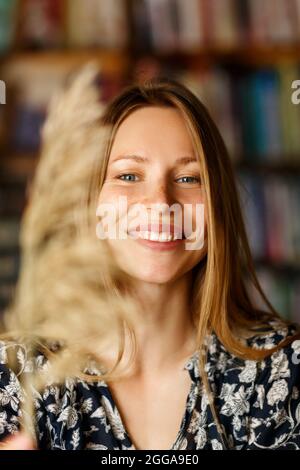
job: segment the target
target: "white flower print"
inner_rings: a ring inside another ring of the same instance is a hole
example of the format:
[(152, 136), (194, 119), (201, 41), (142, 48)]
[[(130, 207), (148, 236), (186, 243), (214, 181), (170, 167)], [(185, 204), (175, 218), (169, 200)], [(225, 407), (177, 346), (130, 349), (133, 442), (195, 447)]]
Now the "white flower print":
[(91, 418), (103, 418), (101, 417), (105, 416), (105, 412), (103, 407), (102, 406), (98, 407), (91, 415)]
[(184, 438), (181, 438), (177, 441), (176, 441), (172, 447), (172, 450), (186, 450), (187, 448), (188, 442), (186, 437), (182, 437)]
[(263, 409), (265, 398), (265, 387), (262, 385), (256, 385), (255, 388), (257, 395), (257, 400), (254, 404), (254, 408), (255, 407), (262, 409)]
[(220, 394), (220, 398), (221, 398), (225, 401), (231, 397), (236, 387), (236, 384), (232, 384), (226, 383), (224, 385), (223, 383), (222, 389)]
[(96, 432), (99, 431), (100, 428), (93, 425), (91, 425), (88, 430), (84, 430), (83, 433), (83, 435), (87, 437)]
[(232, 424), (233, 422), (233, 426), (235, 430), (236, 431), (240, 431), (241, 427), (242, 427), (242, 423), (239, 417), (238, 416), (234, 416), (233, 419)]
[(200, 419), (200, 413), (195, 409), (194, 409), (192, 414), (190, 422), (188, 428), (188, 432), (194, 434), (199, 425)]
[(5, 406), (9, 404), (15, 412), (18, 409), (20, 401), (23, 401), (23, 397), (21, 392), (20, 385), (18, 380), (14, 374), (11, 374), (10, 377), (9, 384), (5, 386), (2, 390), (0, 388), (0, 405), (4, 407)]
[(78, 419), (78, 415), (76, 411), (72, 406), (68, 406), (60, 413), (58, 418), (57, 419), (58, 423), (59, 422), (61, 421), (66, 422), (67, 429), (72, 428), (76, 425)]
[(193, 412), (192, 411), (194, 408), (196, 399), (199, 394), (198, 385), (197, 386), (194, 382), (192, 385), (192, 386), (188, 399), (186, 407), (189, 412)]
[(101, 444), (97, 444), (90, 442), (86, 445), (86, 449), (95, 450), (107, 450), (109, 449), (105, 446)]
[(238, 391), (233, 394), (232, 395), (227, 397), (227, 401), (224, 404), (221, 409), (221, 413), (228, 416), (233, 415), (242, 415), (248, 412), (249, 410), (248, 393), (249, 392), (245, 391), (244, 386), (241, 386)]
[(51, 403), (46, 407), (49, 412), (51, 413), (58, 414), (60, 410), (60, 408), (58, 404), (59, 403)]
[(293, 363), (298, 364), (300, 363), (300, 340), (295, 340), (291, 345), (292, 351), (293, 349), (292, 359)]
[(248, 439), (248, 444), (251, 445), (255, 442), (257, 435), (257, 431), (255, 430), (263, 424), (263, 420), (255, 418), (250, 418), (249, 422), (249, 426), (250, 432)]
[(114, 409), (111, 403), (107, 398), (108, 397), (103, 396), (101, 400), (103, 408), (104, 408), (108, 417), (108, 420), (114, 432), (118, 439), (123, 440), (124, 440), (125, 436), (125, 430), (122, 423), (121, 418), (116, 406)]
[(221, 443), (216, 439), (212, 439), (211, 443), (213, 451), (214, 450), (223, 450), (223, 447)]
[(83, 413), (89, 413), (92, 409), (93, 405), (92, 407), (92, 400), (93, 399), (89, 398), (85, 400), (84, 400), (81, 406), (81, 409)]
[(2, 341), (0, 341), (0, 364), (3, 364), (7, 363), (7, 355), (6, 346), (4, 342)]
[(76, 429), (72, 432), (72, 436), (71, 443), (73, 447), (73, 449), (75, 449), (77, 448), (80, 441), (80, 437), (79, 430), (78, 428)]
[(5, 429), (5, 427), (7, 423), (7, 414), (4, 410), (3, 412), (0, 412), (0, 434), (3, 434)]
[(289, 377), (290, 375), (289, 365), (287, 357), (283, 350), (280, 350), (274, 353), (273, 352), (272, 363), (271, 374), (269, 380), (270, 383), (276, 380), (283, 378)]
[(194, 440), (195, 439), (197, 449), (202, 449), (205, 445), (207, 441), (207, 435), (206, 430), (202, 427), (200, 427), (196, 433)]
[(272, 406), (277, 403), (285, 400), (288, 394), (288, 387), (287, 383), (285, 379), (281, 379), (274, 382), (271, 387), (267, 394), (267, 400), (268, 404)]
[(291, 345), (291, 347), (295, 353), (296, 353), (300, 354), (300, 340), (295, 340)]
[(225, 353), (221, 353), (218, 359), (218, 361), (217, 366), (216, 366), (219, 371), (224, 372), (226, 368), (227, 362), (227, 355)]
[(257, 370), (256, 362), (254, 361), (245, 360), (245, 367), (239, 375), (239, 380), (242, 382), (252, 382), (254, 381), (256, 376)]
[(56, 402), (59, 398), (59, 389), (57, 386), (53, 386), (53, 385), (45, 388), (42, 395), (42, 399), (45, 400), (47, 399), (49, 395), (52, 395)]

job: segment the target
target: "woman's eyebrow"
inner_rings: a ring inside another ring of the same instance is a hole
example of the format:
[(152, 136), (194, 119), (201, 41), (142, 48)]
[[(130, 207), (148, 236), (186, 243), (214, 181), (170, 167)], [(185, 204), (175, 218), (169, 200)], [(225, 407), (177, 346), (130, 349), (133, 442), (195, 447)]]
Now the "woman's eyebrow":
[[(130, 159), (135, 161), (139, 163), (148, 163), (150, 162), (149, 158), (137, 155), (122, 155), (115, 158), (110, 163), (114, 163), (120, 160), (125, 160)], [(178, 165), (186, 165), (190, 163), (196, 162), (197, 163), (199, 162), (197, 158), (190, 156), (182, 156), (184, 157), (180, 157), (174, 162)]]
[(190, 156), (184, 156), (182, 157), (181, 157), (176, 160), (176, 164), (181, 165), (186, 165), (194, 162), (199, 163), (199, 160), (197, 158)]
[(131, 159), (139, 163), (147, 163), (150, 161), (147, 157), (143, 157), (138, 155), (122, 155), (115, 158), (110, 162), (113, 163), (114, 163), (120, 160), (124, 160)]

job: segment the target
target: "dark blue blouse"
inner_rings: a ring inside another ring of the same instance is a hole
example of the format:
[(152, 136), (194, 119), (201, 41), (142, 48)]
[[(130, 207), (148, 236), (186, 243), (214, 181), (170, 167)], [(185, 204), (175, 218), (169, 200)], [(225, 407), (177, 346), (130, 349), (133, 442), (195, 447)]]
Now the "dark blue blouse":
[[(300, 449), (300, 340), (296, 340), (291, 344), (261, 361), (242, 360), (227, 352), (214, 333), (208, 337), (208, 356), (206, 366), (210, 384), (215, 396), (215, 404), (221, 426), (221, 434), (217, 429), (199, 373), (198, 362), (199, 352), (197, 351), (191, 356), (184, 366), (191, 378), (191, 386), (188, 394), (180, 428), (171, 449)], [(40, 449), (63, 449), (134, 450), (135, 448), (124, 425), (107, 383), (100, 381), (92, 383), (75, 378), (69, 378), (61, 385), (49, 383), (40, 394), (34, 389), (37, 443)], [(32, 365), (26, 357), (26, 350), (23, 344), (0, 342), (0, 440), (19, 429), (20, 403), (24, 398), (24, 393), (17, 376), (7, 365), (7, 348), (13, 347), (17, 348), (19, 362), (22, 369), (30, 373), (32, 367), (47, 368), (47, 360), (41, 353), (36, 356)], [(261, 336), (256, 335), (246, 341), (255, 348), (270, 348), (295, 331), (292, 326), (281, 330), (273, 330)], [(91, 361), (85, 371), (91, 374), (100, 374), (104, 371)]]

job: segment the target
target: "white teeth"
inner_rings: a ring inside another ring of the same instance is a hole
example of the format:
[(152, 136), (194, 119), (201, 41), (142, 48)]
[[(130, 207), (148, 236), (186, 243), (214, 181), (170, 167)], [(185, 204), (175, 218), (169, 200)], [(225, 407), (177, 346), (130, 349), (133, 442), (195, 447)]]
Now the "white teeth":
[(150, 232), (150, 234), (149, 239), (153, 241), (158, 241), (159, 239), (159, 233), (155, 232)]
[(164, 232), (160, 233), (159, 237), (159, 241), (171, 241), (172, 239), (172, 235), (167, 234), (169, 233), (162, 233)]
[(145, 239), (153, 241), (166, 242), (173, 241), (182, 238), (179, 236), (170, 234), (166, 232), (162, 232), (160, 233), (156, 232), (144, 231), (132, 231), (128, 234), (134, 236), (134, 238), (138, 238)]

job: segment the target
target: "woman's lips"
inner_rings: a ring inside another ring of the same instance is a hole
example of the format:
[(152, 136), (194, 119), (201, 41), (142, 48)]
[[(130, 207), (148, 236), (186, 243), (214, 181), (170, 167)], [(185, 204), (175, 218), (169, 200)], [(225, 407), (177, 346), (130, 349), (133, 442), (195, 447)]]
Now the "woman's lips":
[(167, 250), (171, 250), (176, 248), (181, 245), (185, 238), (181, 228), (180, 227), (168, 224), (157, 224), (153, 223), (148, 225), (141, 225), (137, 228), (128, 232), (129, 236), (135, 239), (138, 243), (151, 249), (160, 251)]
[(149, 239), (136, 238), (135, 241), (142, 245), (146, 247), (148, 247), (154, 250), (160, 251), (171, 250), (176, 248), (181, 245), (185, 241), (184, 239), (180, 239), (169, 241), (164, 241), (164, 242), (148, 240)]
[(172, 235), (174, 238), (179, 239), (185, 238), (182, 227), (177, 226), (172, 224), (154, 223), (150, 223), (152, 224), (140, 225), (134, 228), (129, 229), (128, 232), (148, 232), (162, 234), (160, 233), (168, 234)]

